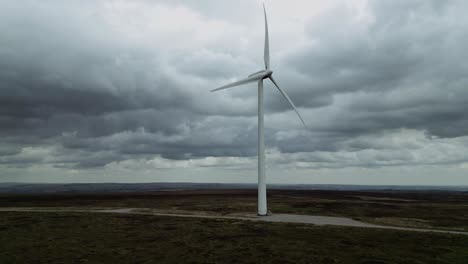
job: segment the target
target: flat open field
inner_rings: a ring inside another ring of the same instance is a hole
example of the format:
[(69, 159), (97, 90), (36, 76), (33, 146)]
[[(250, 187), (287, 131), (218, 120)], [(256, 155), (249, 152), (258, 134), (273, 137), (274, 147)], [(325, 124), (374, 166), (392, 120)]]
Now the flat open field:
[[(366, 222), (407, 227), (444, 229), (459, 231), (468, 231), (468, 193), (428, 192), (384, 192), (322, 191), (271, 190), (268, 195), (269, 209), (274, 213), (293, 213), (298, 214), (348, 217)], [(149, 193), (114, 193), (92, 194), (58, 194), (36, 195), (0, 195), (0, 207), (36, 206), (45, 207), (116, 207), (153, 208), (174, 211), (182, 210), (187, 211), (195, 211), (214, 214), (226, 214), (242, 212), (256, 212), (256, 190), (196, 190), (194, 191), (165, 191)]]
[[(142, 215), (125, 215), (109, 213), (43, 212), (0, 212), (0, 263), (356, 263), (360, 264), (407, 263), (468, 263), (468, 235), (425, 233), (390, 230), (244, 221), (232, 219), (211, 219)], [(409, 192), (275, 191), (269, 192), (270, 207), (273, 213), (291, 213), (350, 217), (364, 221), (395, 225), (468, 231), (468, 194), (457, 193)], [(256, 192), (251, 190), (211, 190), (207, 191), (179, 191), (144, 193), (75, 194), (33, 195), (0, 195), (0, 207), (118, 207), (151, 208), (177, 212), (183, 211), (202, 212), (206, 214), (229, 214), (239, 212), (256, 212)]]
[(329, 227), (321, 227), (310, 225), (188, 218), (136, 215), (74, 213), (10, 212), (1, 212), (0, 217), (0, 263), (351, 263), (355, 264), (412, 263), (429, 263), (466, 264), (468, 260), (468, 236), (443, 234), (432, 234), (372, 229)]

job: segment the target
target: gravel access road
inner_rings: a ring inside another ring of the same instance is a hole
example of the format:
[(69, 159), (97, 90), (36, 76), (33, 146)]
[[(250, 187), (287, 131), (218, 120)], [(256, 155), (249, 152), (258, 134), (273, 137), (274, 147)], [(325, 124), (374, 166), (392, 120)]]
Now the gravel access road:
[(386, 229), (406, 231), (421, 232), (444, 233), (449, 234), (468, 235), (468, 232), (430, 229), (424, 229), (390, 226), (371, 224), (354, 220), (350, 218), (340, 217), (319, 216), (288, 214), (274, 214), (266, 216), (259, 216), (247, 213), (241, 214), (222, 215), (204, 214), (200, 212), (192, 212), (188, 211), (178, 212), (168, 212), (146, 208), (100, 208), (58, 207), (51, 208), (39, 207), (2, 207), (0, 212), (76, 212), (99, 213), (135, 214), (144, 215), (169, 216), (176, 217), (199, 218), (222, 219), (228, 219), (254, 221), (289, 223), (308, 224), (322, 226), (326, 225), (350, 227)]

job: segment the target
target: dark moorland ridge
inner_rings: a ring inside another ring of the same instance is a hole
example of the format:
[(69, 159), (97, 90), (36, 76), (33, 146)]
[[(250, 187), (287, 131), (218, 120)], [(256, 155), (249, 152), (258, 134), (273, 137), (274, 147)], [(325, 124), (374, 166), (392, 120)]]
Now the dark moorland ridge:
[(0, 219), (0, 263), (185, 263), (304, 263), (327, 264), (333, 263), (356, 264), (424, 263), (429, 264), (466, 264), (468, 259), (468, 237), (443, 234), (435, 234), (354, 228), (310, 226), (230, 220), (218, 220), (195, 218), (167, 217), (143, 215), (129, 215), (72, 213), (2, 212)]
[[(68, 184), (18, 183), (0, 183), (0, 193), (9, 193), (13, 194), (30, 193), (58, 193), (111, 192), (142, 192), (168, 190), (180, 190), (223, 189), (256, 189), (256, 184), (218, 183), (72, 183)], [(349, 185), (327, 184), (269, 184), (268, 189), (285, 190), (314, 190), (357, 191), (426, 191), (449, 192), (468, 192), (468, 186), (409, 186), (387, 185)]]
[[(250, 223), (238, 220), (189, 219), (174, 217), (131, 215), (75, 213), (65, 212), (0, 212), (0, 254), (0, 263), (22, 262), (29, 263), (38, 257), (46, 263), (62, 263), (77, 259), (86, 259), (92, 262), (102, 262), (127, 263), (136, 258), (138, 262), (170, 256), (167, 260), (192, 259), (202, 253), (205, 258), (213, 262), (223, 262), (223, 256), (228, 256), (232, 263), (237, 263), (241, 260), (254, 263), (259, 257), (266, 262), (291, 263), (461, 263), (468, 263), (467, 237), (444, 234), (423, 234), (390, 230), (369, 230), (352, 228), (307, 226), (276, 223)], [(273, 214), (290, 214), (344, 217), (373, 224), (422, 229), (433, 229), (468, 232), (468, 192), (381, 190), (376, 191), (312, 190), (269, 190), (269, 208)], [(134, 192), (80, 192), (44, 193), (0, 193), (0, 208), (9, 207), (76, 208), (136, 208), (173, 213), (190, 213), (222, 216), (256, 211), (257, 189), (225, 189), (193, 190), (165, 189), (160, 191)], [(44, 249), (44, 237), (48, 248), (54, 253)], [(275, 255), (271, 252), (289, 252)], [(19, 255), (26, 259), (14, 259)], [(129, 252), (128, 248), (139, 248)], [(22, 254), (25, 250), (32, 253)]]
[[(81, 212), (24, 212), (0, 212), (0, 263), (43, 263), (93, 262), (98, 263), (152, 263), (180, 263), (189, 260), (195, 263), (254, 263), (260, 260), (266, 263), (354, 263), (362, 264), (419, 263), (438, 263), (468, 264), (468, 237), (459, 235), (358, 228), (244, 221), (236, 219), (211, 219), (148, 215), (124, 215), (112, 213), (104, 214)], [(273, 214), (291, 214), (345, 217), (372, 224), (421, 229), (432, 229), (468, 232), (468, 187), (372, 186), (322, 185), (271, 185), (268, 194), (269, 208)], [(75, 208), (138, 208), (143, 211), (204, 214), (221, 216), (256, 211), (257, 192), (255, 184), (144, 183), (140, 184), (19, 184), (0, 184), (0, 208), (10, 207)]]
[[(290, 214), (344, 217), (375, 224), (427, 229), (438, 229), (468, 232), (468, 192), (440, 190), (436, 191), (432, 190), (367, 190), (363, 191), (355, 190), (276, 190), (268, 190), (269, 210), (275, 214)], [(202, 214), (224, 215), (249, 212), (255, 212), (257, 207), (257, 189), (169, 189), (142, 191), (122, 191), (122, 189), (112, 192), (80, 192), (76, 190), (72, 192), (0, 193), (0, 207), (54, 207), (107, 208), (133, 208), (161, 210), (165, 212), (178, 213), (196, 212)]]

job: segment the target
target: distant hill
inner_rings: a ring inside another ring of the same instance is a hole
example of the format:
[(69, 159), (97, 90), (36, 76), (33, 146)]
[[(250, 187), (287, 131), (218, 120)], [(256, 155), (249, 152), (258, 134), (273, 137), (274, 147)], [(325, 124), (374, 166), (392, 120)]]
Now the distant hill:
[[(209, 183), (73, 183), (69, 184), (9, 183), (0, 183), (0, 193), (58, 193), (77, 193), (110, 192), (146, 192), (168, 190), (188, 190), (211, 189), (256, 189), (256, 184), (231, 184)], [(321, 184), (297, 184), (293, 185), (281, 184), (272, 184), (267, 187), (273, 189), (308, 190), (331, 190), (354, 191), (417, 191), (468, 192), (468, 186), (395, 186), (349, 185)]]

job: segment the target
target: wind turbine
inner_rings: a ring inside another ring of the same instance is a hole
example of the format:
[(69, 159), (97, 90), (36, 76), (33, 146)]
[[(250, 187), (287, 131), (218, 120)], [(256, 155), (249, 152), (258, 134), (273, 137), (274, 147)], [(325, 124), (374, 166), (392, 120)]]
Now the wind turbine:
[(273, 72), (270, 67), (269, 40), (268, 26), (265, 5), (263, 5), (265, 22), (265, 33), (264, 56), (265, 69), (254, 73), (250, 75), (246, 78), (227, 85), (222, 86), (211, 91), (212, 92), (221, 90), (245, 84), (253, 82), (258, 82), (258, 156), (258, 216), (267, 216), (267, 204), (266, 187), (265, 164), (264, 141), (264, 124), (263, 89), (263, 80), (268, 78), (275, 86), (292, 107), (306, 128), (306, 125), (299, 113), (294, 104), (285, 91), (280, 88), (274, 79), (272, 75)]

